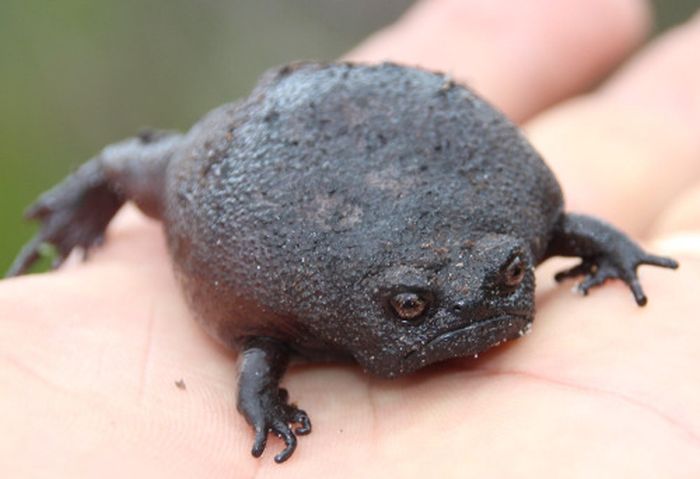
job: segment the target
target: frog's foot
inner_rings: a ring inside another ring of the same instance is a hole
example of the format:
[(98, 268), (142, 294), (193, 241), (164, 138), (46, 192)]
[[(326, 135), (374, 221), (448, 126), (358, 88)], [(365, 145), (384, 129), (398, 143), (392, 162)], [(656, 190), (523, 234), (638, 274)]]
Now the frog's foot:
[(548, 255), (580, 256), (583, 260), (577, 265), (555, 275), (555, 280), (559, 282), (572, 277), (585, 276), (577, 287), (585, 296), (590, 289), (602, 284), (609, 279), (621, 279), (629, 286), (638, 305), (643, 307), (647, 302), (647, 298), (640, 284), (637, 274), (637, 268), (641, 265), (650, 265), (673, 269), (678, 268), (678, 264), (674, 259), (648, 254), (635, 243), (620, 231), (594, 218), (580, 215), (567, 214), (563, 217), (549, 247)]
[(54, 269), (62, 264), (74, 248), (80, 248), (85, 255), (91, 248), (100, 244), (104, 238), (104, 232), (110, 220), (125, 200), (108, 186), (106, 182), (100, 181), (92, 165), (87, 164), (78, 171), (51, 190), (43, 194), (25, 213), (26, 218), (40, 222), (40, 230), (29, 243), (24, 247), (7, 273), (8, 277), (24, 274), (40, 257), (40, 247), (44, 244), (50, 244), (55, 247), (57, 256), (53, 265)]
[(40, 257), (39, 250), (42, 244), (47, 243), (55, 246), (58, 255), (53, 267), (59, 266), (68, 256), (74, 248), (80, 248), (85, 253), (102, 242), (106, 227), (116, 212), (127, 199), (132, 200), (149, 216), (159, 219), (162, 208), (161, 196), (166, 167), (174, 151), (178, 148), (180, 136), (173, 133), (152, 132), (105, 147), (101, 153), (81, 166), (78, 170), (52, 189), (42, 195), (26, 213), (26, 218), (41, 222), (40, 231), (23, 249), (6, 275), (15, 276), (25, 273)]
[[(308, 415), (294, 404), (289, 404), (287, 391), (279, 387), (279, 382), (286, 369), (289, 358), (289, 351), (285, 344), (274, 339), (265, 337), (252, 337), (247, 340), (243, 351), (240, 369), (238, 399), (238, 409), (255, 431), (255, 439), (251, 453), (255, 457), (260, 457), (266, 446), (268, 434), (273, 433), (285, 442), (285, 449), (274, 457), (275, 462), (280, 463), (286, 461), (295, 451), (297, 443), (296, 435), (303, 435), (311, 433), (311, 425)], [(300, 427), (293, 428), (296, 423)]]
[(647, 303), (647, 298), (639, 282), (636, 270), (639, 266), (644, 264), (674, 269), (678, 267), (678, 263), (670, 258), (649, 255), (642, 252), (641, 257), (627, 258), (605, 256), (596, 258), (585, 258), (577, 265), (567, 270), (555, 274), (555, 281), (560, 282), (568, 278), (584, 275), (584, 279), (578, 284), (577, 289), (586, 296), (591, 288), (602, 284), (608, 279), (621, 279), (629, 286), (638, 305), (643, 306)]
[[(260, 457), (266, 447), (268, 434), (273, 433), (285, 442), (285, 449), (274, 457), (275, 462), (281, 463), (287, 460), (295, 450), (297, 444), (296, 435), (305, 435), (311, 433), (311, 424), (307, 413), (293, 404), (288, 404), (288, 395), (286, 389), (279, 389), (276, 394), (264, 395), (258, 404), (254, 407), (255, 411), (249, 411), (245, 413), (255, 432), (254, 444), (251, 452), (254, 457)], [(297, 428), (292, 429), (293, 424), (299, 424)]]

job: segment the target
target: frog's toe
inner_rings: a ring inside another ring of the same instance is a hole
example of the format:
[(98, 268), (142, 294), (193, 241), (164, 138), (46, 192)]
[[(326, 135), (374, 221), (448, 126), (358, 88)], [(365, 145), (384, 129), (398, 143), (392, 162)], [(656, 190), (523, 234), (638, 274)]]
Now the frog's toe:
[(255, 433), (255, 438), (253, 447), (251, 451), (252, 455), (257, 458), (261, 456), (264, 451), (266, 447), (267, 442), (268, 428), (263, 425), (258, 425), (254, 427)]
[[(273, 419), (270, 430), (284, 441), (286, 446), (284, 450), (275, 456), (274, 460), (278, 463), (286, 461), (296, 449), (297, 443), (296, 435), (308, 435), (311, 431), (311, 423), (307, 413), (293, 404), (283, 404), (281, 408), (282, 412)], [(292, 429), (295, 424), (299, 424), (297, 428)], [(287, 396), (281, 392), (280, 397)]]
[(296, 410), (293, 417), (294, 422), (301, 425), (294, 430), (295, 434), (300, 435), (308, 435), (312, 429), (310, 420), (306, 412), (295, 408)]
[(277, 420), (273, 422), (271, 430), (274, 433), (285, 442), (285, 449), (274, 457), (275, 463), (281, 463), (287, 460), (292, 455), (296, 448), (297, 444), (297, 440), (287, 421), (281, 420)]
[(656, 266), (671, 269), (676, 269), (679, 267), (679, 263), (671, 258), (649, 254), (645, 254), (639, 263), (640, 264)]
[(578, 285), (578, 289), (582, 294), (587, 295), (590, 289), (601, 285), (606, 281), (610, 279), (620, 278), (621, 276), (617, 268), (606, 262), (602, 262), (600, 263), (591, 265), (588, 273)]
[(284, 462), (292, 455), (296, 448), (297, 441), (294, 433), (287, 418), (282, 416), (272, 418), (267, 421), (262, 421), (254, 426), (255, 438), (251, 453), (256, 458), (260, 457), (266, 448), (268, 435), (271, 433), (282, 439), (286, 446), (284, 450), (275, 456), (274, 460), (278, 463)]
[(645, 306), (647, 302), (647, 297), (644, 292), (638, 279), (635, 274), (633, 279), (627, 282), (627, 283), (632, 291), (634, 297), (636, 302), (640, 306)]
[(595, 265), (589, 261), (583, 259), (580, 263), (568, 269), (559, 272), (555, 274), (555, 281), (561, 282), (567, 279), (572, 278), (578, 277), (584, 275), (590, 274), (595, 267)]
[(583, 278), (575, 288), (583, 295), (587, 295), (590, 289), (602, 285), (606, 280), (620, 277), (616, 269), (606, 262), (587, 258), (571, 268), (560, 272), (555, 275), (555, 281), (561, 282), (567, 279), (575, 278), (583, 276)]
[(6, 273), (5, 277), (12, 277), (22, 275), (37, 261), (38, 261), (41, 255), (39, 250), (42, 244), (42, 239), (37, 235), (28, 243), (24, 246), (14, 261), (10, 268)]
[(615, 260), (608, 258), (604, 259), (605, 268), (609, 270), (608, 277), (616, 277), (622, 279), (629, 287), (637, 304), (644, 307), (647, 303), (647, 297), (640, 283), (637, 273), (638, 266), (648, 265), (672, 269), (678, 268), (678, 262), (670, 258), (649, 254), (637, 247), (628, 249), (627, 254), (620, 254)]

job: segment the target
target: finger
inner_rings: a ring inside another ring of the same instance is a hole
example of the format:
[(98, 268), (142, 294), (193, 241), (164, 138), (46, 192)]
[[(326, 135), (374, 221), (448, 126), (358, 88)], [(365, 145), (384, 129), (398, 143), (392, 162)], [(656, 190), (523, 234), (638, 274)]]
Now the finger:
[(532, 122), (528, 127), (531, 139), (543, 154), (559, 178), (566, 194), (569, 209), (585, 211), (606, 218), (637, 237), (645, 233), (659, 214), (678, 193), (700, 177), (700, 59), (697, 50), (700, 41), (700, 16), (694, 20), (659, 39), (598, 92), (588, 97), (576, 100), (553, 110)]
[(700, 10), (696, 16), (684, 25), (673, 30), (656, 42), (641, 55), (634, 59), (601, 89), (602, 93), (617, 100), (623, 100), (631, 104), (643, 103), (645, 107), (659, 114), (667, 114), (666, 120), (681, 123), (689, 122), (696, 125), (700, 124), (700, 89), (697, 84), (700, 80), (700, 66), (698, 46), (700, 41)]
[(643, 0), (531, 0), (514, 2), (509, 0), (422, 0), (407, 12), (401, 20), (370, 38), (346, 57), (352, 60), (375, 62), (389, 60), (447, 72), (457, 79), (468, 83), (516, 121), (528, 118), (548, 105), (589, 87), (614, 66), (639, 42), (647, 30), (649, 14), (647, 2)]
[(662, 213), (652, 229), (654, 234), (659, 236), (677, 232), (681, 232), (700, 231), (700, 184), (688, 189), (678, 196)]

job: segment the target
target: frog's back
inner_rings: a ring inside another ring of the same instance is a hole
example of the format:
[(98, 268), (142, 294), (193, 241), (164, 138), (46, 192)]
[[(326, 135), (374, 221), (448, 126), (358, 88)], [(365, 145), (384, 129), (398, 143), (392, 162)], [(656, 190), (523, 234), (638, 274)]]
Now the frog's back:
[(169, 165), (168, 209), (165, 221), (171, 250), (195, 309), (205, 316), (217, 313), (195, 303), (212, 303), (208, 296), (236, 291), (241, 313), (257, 315), (256, 324), (268, 321), (271, 315), (297, 316), (306, 305), (319, 301), (331, 275), (339, 276), (339, 268), (351, 282), (374, 262), (387, 258), (387, 251), (407, 251), (420, 241), (458, 237), (466, 240), (474, 232), (506, 233), (528, 240), (536, 257), (543, 254), (547, 235), (562, 208), (561, 192), (551, 172), (511, 123), (474, 94), (439, 74), (392, 65), (369, 66), (303, 63), (268, 73), (247, 100), (214, 110), (191, 130), (185, 146)]

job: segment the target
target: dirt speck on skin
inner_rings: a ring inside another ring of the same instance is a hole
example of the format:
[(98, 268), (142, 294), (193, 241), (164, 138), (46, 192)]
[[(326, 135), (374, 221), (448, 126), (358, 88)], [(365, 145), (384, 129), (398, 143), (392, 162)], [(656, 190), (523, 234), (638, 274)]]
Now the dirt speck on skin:
[(174, 383), (177, 388), (181, 390), (185, 390), (187, 389), (186, 384), (183, 379), (181, 379), (174, 382)]

